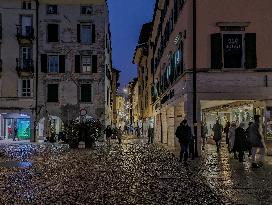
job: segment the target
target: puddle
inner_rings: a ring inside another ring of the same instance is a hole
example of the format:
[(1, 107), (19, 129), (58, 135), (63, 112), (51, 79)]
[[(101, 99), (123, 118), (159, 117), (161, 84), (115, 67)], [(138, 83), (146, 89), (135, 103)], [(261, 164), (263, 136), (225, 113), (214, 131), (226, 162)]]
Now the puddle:
[(0, 162), (0, 167), (11, 168), (28, 168), (32, 166), (34, 164), (31, 162), (25, 161), (21, 162), (15, 161), (8, 161), (6, 162)]

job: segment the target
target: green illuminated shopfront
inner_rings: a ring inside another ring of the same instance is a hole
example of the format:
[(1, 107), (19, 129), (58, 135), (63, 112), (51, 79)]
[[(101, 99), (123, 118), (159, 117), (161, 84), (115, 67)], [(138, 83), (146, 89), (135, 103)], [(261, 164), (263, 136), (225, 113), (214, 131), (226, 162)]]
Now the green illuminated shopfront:
[(6, 139), (6, 140), (10, 139), (17, 138), (20, 140), (30, 140), (31, 136), (30, 127), (31, 123), (31, 119), (30, 116), (24, 114), (12, 113), (1, 113), (0, 116), (1, 122), (0, 126), (1, 134), (1, 139)]

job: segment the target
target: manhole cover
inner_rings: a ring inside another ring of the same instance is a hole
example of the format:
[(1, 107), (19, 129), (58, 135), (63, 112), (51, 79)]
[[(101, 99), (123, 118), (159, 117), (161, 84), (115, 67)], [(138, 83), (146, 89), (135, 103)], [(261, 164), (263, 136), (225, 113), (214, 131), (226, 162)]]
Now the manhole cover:
[(23, 161), (25, 162), (12, 161), (8, 161), (6, 162), (0, 162), (0, 167), (11, 168), (17, 167), (20, 168), (28, 168), (32, 166), (32, 163), (31, 162)]

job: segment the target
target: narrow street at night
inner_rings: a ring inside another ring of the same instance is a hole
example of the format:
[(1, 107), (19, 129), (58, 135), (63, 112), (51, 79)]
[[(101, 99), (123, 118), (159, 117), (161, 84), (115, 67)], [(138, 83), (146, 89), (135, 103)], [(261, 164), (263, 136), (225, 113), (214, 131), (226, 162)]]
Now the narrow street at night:
[[(113, 142), (112, 147), (109, 149), (102, 143), (92, 150), (74, 150), (64, 151), (61, 149), (55, 149), (54, 153), (50, 153), (51, 146), (40, 154), (28, 152), (24, 155), (17, 155), (7, 150), (8, 157), (2, 157), (0, 165), (0, 193), (1, 195), (0, 204), (223, 204), (223, 198), (217, 195), (198, 177), (190, 171), (190, 167), (185, 167), (168, 151), (159, 145), (148, 145), (145, 140), (134, 139), (131, 137), (123, 141), (125, 142), (121, 146)], [(26, 146), (23, 144), (16, 146)], [(13, 162), (22, 162), (17, 164)]]

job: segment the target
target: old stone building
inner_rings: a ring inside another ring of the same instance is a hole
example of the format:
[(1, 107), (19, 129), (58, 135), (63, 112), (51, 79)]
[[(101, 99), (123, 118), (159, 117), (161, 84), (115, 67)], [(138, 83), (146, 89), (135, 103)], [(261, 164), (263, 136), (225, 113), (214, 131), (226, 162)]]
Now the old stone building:
[(150, 45), (150, 41), (149, 41), (152, 29), (152, 23), (145, 23), (142, 27), (138, 42), (138, 44), (135, 49), (135, 55), (134, 53), (133, 63), (137, 65), (138, 80), (138, 84), (139, 116), (139, 121), (143, 131), (143, 135), (147, 136), (148, 127), (153, 127), (153, 111), (152, 106), (151, 91), (153, 83), (152, 71), (151, 66), (151, 62), (148, 58), (148, 54)]
[(116, 69), (112, 68), (112, 73), (111, 90), (111, 96), (112, 112), (113, 113), (112, 118), (112, 124), (116, 126), (118, 126), (118, 99), (117, 92), (119, 85), (118, 81), (120, 76), (120, 71)]
[[(28, 1), (11, 0), (13, 1), (1, 1), (2, 41), (1, 49), (5, 51), (1, 57), (3, 61), (3, 67), (1, 75), (1, 115), (4, 120), (1, 135), (7, 137), (8, 129), (13, 129), (17, 126), (29, 133), (27, 138), (36, 141), (49, 135), (52, 130), (58, 134), (63, 128), (63, 124), (80, 117), (84, 119), (89, 118), (99, 119), (103, 124), (111, 124), (112, 112), (110, 103), (111, 87), (111, 69), (112, 65), (111, 52), (111, 37), (109, 27), (108, 10), (106, 0), (82, 0), (78, 1), (66, 0), (50, 1), (52, 0)], [(29, 130), (32, 130), (31, 136)], [(36, 76), (38, 76), (36, 84)]]
[[(151, 42), (154, 46), (149, 58), (154, 58), (154, 97), (156, 97), (154, 104), (155, 130), (156, 140), (172, 147), (178, 147), (178, 143), (175, 138), (174, 131), (183, 118), (188, 118), (191, 127), (197, 126), (197, 136), (200, 141), (200, 123), (205, 122), (211, 135), (211, 128), (217, 119), (224, 125), (227, 121), (246, 122), (252, 121), (253, 114), (261, 114), (264, 127), (264, 133), (267, 140), (271, 138), (271, 80), (272, 76), (271, 69), (272, 61), (270, 57), (270, 48), (272, 44), (270, 36), (271, 13), (269, 9), (272, 5), (272, 1), (266, 0), (262, 1), (244, 0), (239, 1), (229, 0), (209, 0), (205, 1), (199, 0), (192, 1), (176, 0), (171, 1), (165, 0), (157, 0), (154, 15)], [(196, 90), (194, 93), (193, 72), (196, 77)], [(196, 106), (194, 111), (194, 101)]]
[(36, 62), (36, 42), (37, 32), (35, 28), (36, 22), (36, 5), (34, 1), (23, 1), (15, 0), (9, 1), (4, 0), (0, 2), (0, 54), (1, 58), (0, 65), (0, 128), (0, 136), (5, 139), (12, 138), (17, 130), (19, 139), (30, 139), (31, 134), (34, 135), (35, 103), (35, 77), (34, 73)]

